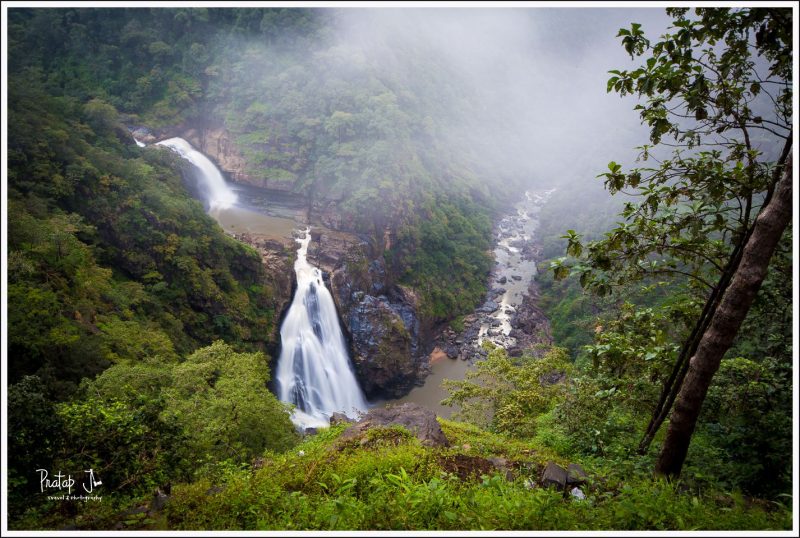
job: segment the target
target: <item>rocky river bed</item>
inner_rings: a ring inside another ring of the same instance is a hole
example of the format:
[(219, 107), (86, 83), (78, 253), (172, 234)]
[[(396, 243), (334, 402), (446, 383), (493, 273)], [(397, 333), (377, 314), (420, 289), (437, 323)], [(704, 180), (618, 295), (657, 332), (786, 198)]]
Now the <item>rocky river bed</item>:
[(514, 207), (515, 211), (503, 218), (496, 227), (495, 267), (490, 277), (490, 283), (485, 302), (473, 313), (463, 318), (464, 329), (458, 333), (451, 328), (445, 329), (436, 344), (448, 357), (469, 360), (486, 357), (482, 346), (483, 342), (487, 341), (507, 349), (511, 355), (519, 355), (525, 349), (538, 344), (551, 344), (551, 335), (548, 321), (538, 306), (538, 290), (535, 282), (536, 264), (540, 254), (540, 246), (536, 234), (539, 223), (537, 215), (552, 193), (553, 189), (539, 192), (526, 191), (524, 198)]
[(536, 233), (539, 224), (538, 215), (541, 208), (547, 201), (553, 190), (537, 192), (528, 191), (512, 211), (497, 224), (495, 232), (495, 267), (491, 274), (485, 302), (471, 314), (463, 318), (463, 330), (457, 332), (450, 328), (445, 329), (434, 341), (434, 350), (426, 367), (428, 374), (421, 383), (406, 395), (392, 403), (414, 402), (423, 405), (435, 411), (438, 416), (450, 417), (454, 410), (439, 403), (449, 395), (441, 386), (444, 379), (463, 380), (474, 361), (485, 358), (487, 352), (481, 347), (485, 340), (508, 350), (512, 356), (520, 355), (522, 351), (540, 344), (552, 344), (549, 322), (538, 305), (538, 289), (535, 281), (537, 261), (540, 257), (540, 247)]

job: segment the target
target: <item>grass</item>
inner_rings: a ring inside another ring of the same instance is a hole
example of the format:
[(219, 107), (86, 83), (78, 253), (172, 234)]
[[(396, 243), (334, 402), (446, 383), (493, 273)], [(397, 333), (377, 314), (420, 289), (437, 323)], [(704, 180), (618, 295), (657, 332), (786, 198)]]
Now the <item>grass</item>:
[[(282, 455), (266, 455), (260, 468), (231, 469), (212, 480), (206, 477), (193, 483), (174, 486), (166, 510), (166, 525), (172, 529), (298, 529), (331, 530), (367, 529), (388, 530), (441, 529), (592, 530), (791, 529), (791, 511), (777, 504), (765, 505), (749, 502), (739, 495), (713, 491), (701, 495), (683, 491), (680, 485), (653, 479), (643, 474), (625, 477), (615, 476), (612, 469), (586, 467), (593, 479), (584, 487), (586, 499), (578, 500), (554, 490), (530, 485), (538, 481), (545, 462), (568, 463), (547, 448), (493, 434), (463, 423), (440, 420), (451, 447), (424, 448), (415, 437), (400, 427), (371, 430), (364, 438), (343, 442), (337, 439), (344, 425), (325, 430)], [(488, 458), (504, 457), (513, 473), (512, 480), (486, 463)]]

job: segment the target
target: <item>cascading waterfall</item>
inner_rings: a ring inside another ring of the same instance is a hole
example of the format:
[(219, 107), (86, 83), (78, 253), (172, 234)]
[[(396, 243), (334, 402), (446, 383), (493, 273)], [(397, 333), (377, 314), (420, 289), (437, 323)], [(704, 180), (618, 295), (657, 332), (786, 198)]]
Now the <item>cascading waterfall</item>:
[(292, 303), (281, 327), (282, 350), (278, 361), (276, 377), (279, 399), (296, 405), (293, 420), (299, 427), (327, 425), (332, 412), (341, 412), (352, 418), (357, 418), (358, 413), (367, 409), (368, 405), (354, 375), (332, 297), (323, 282), (321, 271), (307, 262), (307, 251), (311, 238), (310, 229), (306, 229), (304, 238), (296, 239), (300, 245), (294, 266), (297, 279), (297, 288)]
[(209, 206), (209, 212), (213, 213), (217, 210), (223, 210), (233, 207), (237, 201), (237, 194), (229, 188), (219, 170), (205, 155), (198, 151), (187, 141), (178, 137), (157, 142), (157, 145), (162, 145), (171, 149), (199, 169), (203, 192), (207, 199)]
[[(351, 365), (332, 296), (322, 281), (322, 272), (307, 261), (307, 251), (311, 238), (310, 229), (306, 229), (304, 238), (297, 240), (300, 246), (294, 267), (297, 279), (297, 288), (291, 306), (281, 327), (282, 351), (277, 364), (276, 379), (279, 399), (296, 405), (292, 419), (300, 428), (328, 425), (330, 416), (335, 412), (341, 412), (354, 419), (369, 407), (357, 382)], [(237, 202), (237, 194), (229, 188), (217, 167), (205, 156), (184, 139), (176, 137), (155, 143), (175, 151), (198, 169), (201, 189), (209, 204), (209, 212), (213, 215), (219, 211), (233, 207)], [(137, 145), (144, 148), (144, 144), (134, 138)]]

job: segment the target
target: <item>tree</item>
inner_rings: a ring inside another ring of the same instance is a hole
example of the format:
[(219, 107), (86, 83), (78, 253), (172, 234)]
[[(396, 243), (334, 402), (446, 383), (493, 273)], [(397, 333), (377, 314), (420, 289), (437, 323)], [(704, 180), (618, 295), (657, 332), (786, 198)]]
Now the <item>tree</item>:
[(269, 372), (266, 358), (261, 353), (237, 353), (223, 341), (217, 341), (210, 346), (198, 350), (173, 369), (172, 385), (163, 392), (166, 404), (162, 417), (165, 421), (179, 424), (187, 436), (192, 453), (199, 459), (209, 455), (219, 460), (229, 458), (247, 462), (262, 454), (265, 449), (280, 451), (287, 449), (296, 441), (296, 434), (290, 420), (288, 409), (268, 390)]
[[(690, 358), (703, 363), (708, 354), (698, 356), (700, 345), (706, 338), (734, 279), (745, 269), (743, 254), (757, 226), (757, 215), (770, 205), (792, 148), (791, 11), (784, 9), (736, 9), (698, 8), (691, 19), (686, 8), (666, 10), (674, 19), (672, 29), (652, 45), (638, 23), (618, 34), (631, 57), (649, 54), (644, 65), (632, 71), (612, 71), (607, 91), (636, 94), (646, 102), (635, 106), (650, 129), (650, 145), (642, 145), (640, 159), (658, 164), (623, 172), (620, 164), (611, 161), (608, 172), (601, 175), (611, 193), (636, 194), (636, 201), (624, 204), (623, 221), (602, 240), (584, 244), (574, 231), (567, 232), (567, 252), (573, 259), (561, 258), (553, 264), (556, 278), (578, 273), (582, 285), (604, 295), (620, 284), (665, 274), (683, 277), (691, 293), (703, 306), (687, 333), (669, 375), (663, 381), (662, 392), (639, 448), (644, 453), (676, 400), (691, 367)], [(668, 474), (677, 475), (681, 465), (672, 465)], [(693, 399), (692, 407), (702, 405), (702, 397)], [(734, 337), (739, 323), (728, 325)], [(703, 372), (713, 374), (712, 364)]]
[(517, 359), (510, 358), (504, 348), (490, 346), (487, 358), (476, 363), (463, 380), (444, 380), (443, 385), (450, 395), (441, 404), (451, 406), (460, 406), (458, 417), (490, 430), (509, 434), (519, 437), (531, 437), (535, 432), (536, 419), (551, 409), (558, 395), (564, 392), (566, 385), (562, 382), (570, 367), (564, 348), (553, 348), (545, 350), (541, 357), (525, 355)]
[(770, 201), (759, 214), (743, 252), (741, 261), (734, 277), (727, 289), (689, 364), (689, 369), (675, 404), (664, 444), (656, 466), (656, 473), (673, 476), (679, 475), (688, 450), (688, 446), (711, 381), (719, 367), (722, 358), (731, 345), (766, 275), (769, 263), (777, 245), (792, 216), (792, 160), (790, 155), (786, 162), (783, 175)]

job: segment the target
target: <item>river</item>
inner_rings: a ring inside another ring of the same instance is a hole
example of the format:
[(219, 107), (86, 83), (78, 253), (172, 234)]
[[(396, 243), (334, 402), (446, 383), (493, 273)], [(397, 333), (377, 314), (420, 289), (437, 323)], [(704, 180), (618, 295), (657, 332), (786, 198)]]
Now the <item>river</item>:
[(465, 316), (465, 329), (458, 334), (452, 333), (445, 343), (451, 358), (438, 346), (431, 355), (431, 373), (426, 377), (423, 385), (416, 387), (408, 394), (395, 402), (412, 402), (432, 408), (438, 415), (449, 418), (455, 410), (440, 403), (449, 394), (440, 386), (445, 379), (463, 380), (474, 361), (483, 357), (482, 343), (486, 340), (508, 349), (518, 344), (514, 324), (514, 314), (524, 306), (531, 283), (536, 276), (535, 235), (539, 225), (538, 213), (555, 189), (537, 192), (526, 191), (520, 202), (498, 224), (495, 237), (496, 245), (494, 250), (495, 266), (491, 274), (486, 301), (471, 316)]

